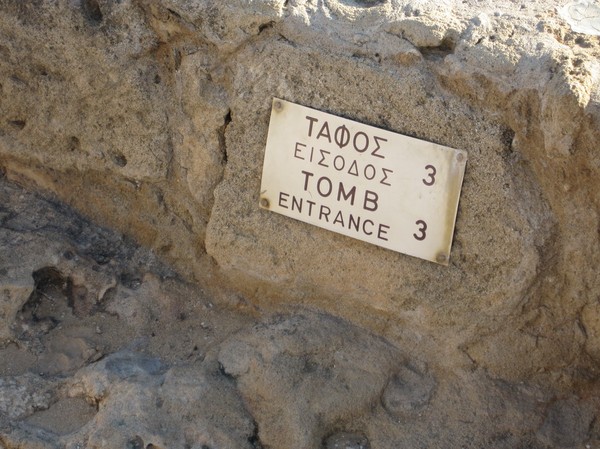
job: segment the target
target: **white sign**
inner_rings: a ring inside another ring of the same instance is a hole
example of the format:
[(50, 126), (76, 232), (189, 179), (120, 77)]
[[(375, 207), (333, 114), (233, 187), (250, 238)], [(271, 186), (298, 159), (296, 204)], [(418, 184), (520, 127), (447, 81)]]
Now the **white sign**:
[(273, 102), (264, 161), (260, 197), (260, 207), (348, 236), (389, 249), (444, 265), (448, 264), (458, 205), (467, 157), (465, 152), (391, 132), (275, 98)]

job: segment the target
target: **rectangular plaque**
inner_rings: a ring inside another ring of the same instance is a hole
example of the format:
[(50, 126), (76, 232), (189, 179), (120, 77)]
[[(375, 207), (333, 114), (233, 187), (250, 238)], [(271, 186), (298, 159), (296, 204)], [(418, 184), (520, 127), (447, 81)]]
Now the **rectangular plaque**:
[(264, 160), (259, 207), (382, 247), (444, 265), (448, 265), (458, 205), (467, 157), (466, 152), (384, 130), (292, 103), (274, 97)]

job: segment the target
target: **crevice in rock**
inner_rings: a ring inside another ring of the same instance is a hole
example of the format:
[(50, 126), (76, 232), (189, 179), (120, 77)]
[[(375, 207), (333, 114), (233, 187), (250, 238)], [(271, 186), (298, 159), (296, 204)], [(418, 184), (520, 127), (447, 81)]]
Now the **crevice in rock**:
[(388, 0), (354, 0), (353, 2), (356, 6), (365, 8), (369, 8), (377, 6), (384, 4), (388, 2)]
[(173, 51), (173, 59), (174, 63), (175, 71), (178, 71), (181, 65), (182, 59), (182, 55), (181, 51), (178, 48), (174, 48)]
[(504, 147), (504, 159), (506, 160), (508, 156), (513, 153), (513, 149), (512, 145), (515, 135), (515, 131), (510, 128), (506, 128), (501, 135), (501, 142)]
[(65, 291), (66, 291), (67, 281), (60, 271), (54, 267), (44, 267), (31, 273), (35, 284), (34, 291), (34, 295), (37, 291), (38, 295), (30, 297), (25, 306), (35, 307), (41, 298), (40, 295), (54, 299), (56, 294), (64, 295)]
[(234, 380), (235, 379), (233, 375), (228, 372), (223, 364), (219, 362), (218, 365), (218, 370), (219, 374), (228, 379)]
[(263, 446), (260, 440), (259, 433), (259, 428), (258, 424), (255, 420), (253, 423), (254, 431), (252, 435), (248, 438), (248, 441), (253, 449), (263, 449)]
[(8, 123), (17, 129), (19, 130), (23, 130), (26, 125), (26, 121), (24, 120), (12, 120)]
[(64, 306), (68, 306), (67, 291), (67, 280), (57, 268), (51, 266), (47, 266), (34, 271), (32, 275), (34, 282), (34, 288), (28, 299), (22, 306), (19, 314), (21, 322), (24, 324), (24, 329), (29, 328), (33, 334), (45, 334), (60, 324), (62, 318), (61, 313), (65, 310)]
[(436, 61), (441, 60), (448, 55), (453, 54), (456, 46), (456, 42), (453, 38), (446, 36), (438, 46), (424, 47), (417, 47), (425, 59), (432, 61)]
[(266, 23), (260, 25), (258, 29), (258, 33), (259, 35), (266, 30), (273, 28), (274, 24), (275, 26), (275, 21), (270, 21)]
[(226, 131), (228, 127), (232, 120), (231, 110), (228, 111), (224, 118), (224, 122), (222, 126), (218, 130), (218, 134), (219, 146), (222, 157), (222, 165), (226, 165), (228, 161), (227, 147), (226, 142)]
[(82, 0), (81, 5), (82, 11), (84, 16), (89, 23), (97, 27), (103, 20), (103, 15), (97, 0)]
[(166, 8), (166, 9), (168, 12), (179, 20), (182, 20), (182, 16), (176, 11), (170, 8)]
[(284, 43), (294, 48), (298, 47), (297, 46), (296, 44), (285, 36), (283, 34), (279, 33), (276, 39), (279, 41)]

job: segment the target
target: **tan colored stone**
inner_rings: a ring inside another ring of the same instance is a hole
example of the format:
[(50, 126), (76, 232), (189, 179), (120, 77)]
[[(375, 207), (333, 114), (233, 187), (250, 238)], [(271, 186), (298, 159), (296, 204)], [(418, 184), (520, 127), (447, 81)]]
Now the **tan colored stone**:
[[(369, 1), (365, 0), (213, 2), (168, 0), (112, 2), (97, 0), (27, 3), (10, 0), (0, 5), (0, 166), (8, 178), (66, 201), (100, 224), (116, 228), (171, 262), (186, 279), (198, 281), (230, 303), (243, 303), (267, 310), (306, 305), (348, 318), (397, 342), (408, 339), (415, 348), (451, 366), (478, 365), (507, 378), (528, 378), (546, 370), (562, 370), (566, 364), (584, 363), (585, 350), (595, 352), (577, 325), (581, 309), (594, 303), (600, 285), (595, 268), (600, 262), (597, 142), (600, 138), (599, 38), (575, 33), (556, 15), (557, 0), (535, 0), (527, 3), (411, 0)], [(273, 96), (437, 143), (467, 150), (469, 157), (449, 268), (444, 268), (374, 247), (260, 210), (257, 204), (270, 105)], [(112, 285), (109, 279), (88, 292), (92, 297)], [(16, 298), (7, 309), (12, 317), (22, 299)]]

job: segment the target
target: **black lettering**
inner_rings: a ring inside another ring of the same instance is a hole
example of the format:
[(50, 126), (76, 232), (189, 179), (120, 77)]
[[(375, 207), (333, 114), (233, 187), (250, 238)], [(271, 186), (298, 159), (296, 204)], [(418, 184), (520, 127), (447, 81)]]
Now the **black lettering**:
[(425, 169), (431, 172), (427, 174), (427, 175), (429, 179), (422, 179), (422, 182), (427, 186), (431, 186), (435, 184), (435, 176), (437, 172), (435, 166), (431, 165), (427, 165), (426, 164)]
[(300, 146), (305, 147), (307, 146), (303, 144), (298, 142), (297, 142), (295, 146), (294, 157), (299, 159), (304, 160), (304, 158), (299, 156), (299, 154), (302, 150), (298, 147)]
[[(364, 175), (366, 179), (371, 180), (375, 178), (376, 174), (376, 170), (374, 166), (370, 164), (369, 164), (365, 166), (364, 171)], [(370, 166), (371, 177), (367, 173)]]
[(318, 121), (318, 119), (313, 117), (307, 116), (306, 115), (306, 119), (310, 121), (309, 125), (308, 136), (311, 137), (313, 128), (313, 124)]
[(298, 200), (296, 196), (292, 196), (292, 202), (291, 209), (293, 212), (296, 208), (300, 214), (302, 211), (302, 206), (303, 200), (304, 199), (300, 198)]
[(350, 133), (346, 126), (342, 125), (336, 129), (334, 137), (336, 143), (339, 147), (341, 149), (348, 145), (350, 138)]
[(383, 224), (379, 224), (378, 233), (377, 235), (378, 239), (386, 241), (388, 241), (389, 240), (385, 237), (383, 236), (387, 235), (388, 231), (390, 228), (390, 226)]
[(357, 162), (358, 161), (354, 160), (349, 169), (348, 173), (352, 175), (359, 176), (357, 164)]
[(425, 239), (426, 238), (426, 234), (427, 226), (426, 222), (422, 220), (418, 220), (415, 224), (419, 225), (419, 234), (413, 234), (413, 236), (416, 240), (421, 241)]
[(330, 208), (326, 206), (322, 205), (320, 207), (319, 220), (322, 220), (324, 216), (327, 223), (329, 223), (329, 216), (331, 212)]
[(318, 165), (325, 167), (329, 167), (329, 165), (323, 163), (325, 160), (326, 159), (325, 154), (329, 155), (330, 153), (329, 151), (321, 150), (319, 150), (321, 154), (321, 159), (318, 163)]
[[(339, 155), (335, 157), (333, 163), (335, 169), (339, 171), (343, 170), (345, 166), (345, 159), (341, 156)], [(341, 167), (338, 167), (338, 163), (336, 162), (339, 160), (341, 160)]]
[(382, 168), (384, 176), (380, 183), (384, 185), (391, 186), (391, 184), (386, 182), (385, 182), (388, 178), (388, 174), (394, 173), (392, 172), (394, 171), (386, 168)]
[(312, 216), (312, 209), (313, 207), (316, 203), (312, 201), (308, 200), (306, 201), (309, 206), (308, 215), (311, 216)]
[[(365, 132), (359, 131), (354, 136), (353, 141), (353, 145), (355, 150), (362, 153), (366, 151), (368, 149), (369, 145), (369, 138)], [(358, 136), (363, 136), (365, 141), (364, 142), (364, 147), (360, 148), (359, 147), (357, 143), (357, 140)]]
[(289, 194), (282, 192), (280, 192), (279, 195), (279, 206), (283, 208), (288, 209), (287, 205), (283, 204), (286, 203), (289, 196)]
[(373, 234), (373, 232), (371, 231), (367, 231), (366, 227), (367, 223), (370, 223), (372, 227), (373, 225), (374, 227), (374, 223), (372, 220), (366, 219), (368, 220), (364, 220), (363, 224), (362, 229), (364, 233), (365, 234), (369, 236)]
[(333, 224), (341, 224), (342, 228), (344, 225), (342, 211), (339, 211), (336, 215), (335, 220), (334, 218)]
[(356, 186), (353, 186), (347, 193), (345, 190), (343, 182), (339, 182), (339, 186), (337, 198), (337, 201), (341, 201), (343, 198), (346, 202), (349, 198), (350, 200), (351, 205), (354, 205), (356, 193)]
[(380, 143), (380, 141), (387, 142), (387, 139), (376, 136), (374, 136), (374, 139), (376, 143), (377, 147), (375, 148), (371, 154), (372, 155), (379, 158), (385, 158), (385, 156), (377, 153), (381, 148)]
[(311, 147), (310, 160), (311, 164), (313, 160), (314, 148), (314, 147)]
[(303, 170), (301, 173), (305, 175), (304, 188), (304, 189), (306, 192), (308, 187), (308, 183), (309, 177), (315, 176), (314, 175), (314, 174)]
[(378, 208), (378, 194), (374, 192), (367, 190), (366, 189), (364, 199), (363, 208), (366, 210), (372, 211), (376, 211)]
[[(332, 190), (332, 183), (330, 179), (324, 176), (320, 178), (319, 179), (317, 183), (317, 190), (319, 194), (323, 197), (327, 197), (331, 194)], [(321, 187), (324, 181), (327, 185), (327, 189), (326, 191), (322, 191)]]
[(332, 142), (331, 139), (329, 127), (327, 121), (325, 121), (319, 132), (316, 137), (317, 137), (317, 139), (321, 138), (321, 136), (326, 137), (330, 144)]
[(360, 226), (360, 221), (361, 219), (359, 215), (356, 219), (356, 221), (351, 213), (349, 216), (349, 224), (348, 229), (354, 228), (356, 232), (359, 232)]

